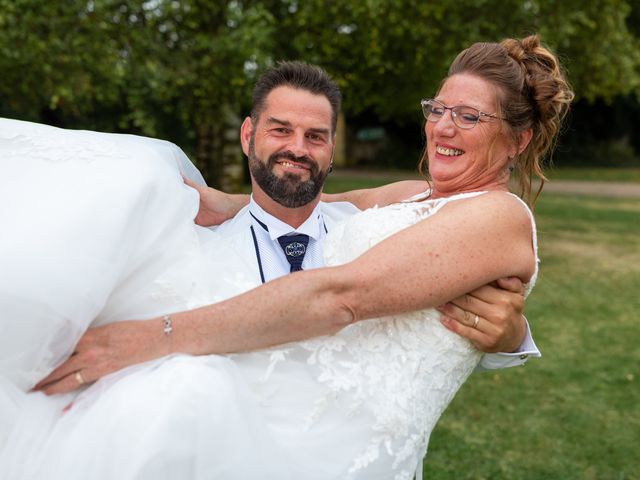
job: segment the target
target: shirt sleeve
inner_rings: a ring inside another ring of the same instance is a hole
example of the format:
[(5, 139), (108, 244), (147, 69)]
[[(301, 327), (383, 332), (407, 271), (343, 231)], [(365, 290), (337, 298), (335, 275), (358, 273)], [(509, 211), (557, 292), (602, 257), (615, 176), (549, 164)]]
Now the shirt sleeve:
[(484, 355), (475, 370), (477, 372), (506, 368), (523, 365), (527, 362), (530, 357), (541, 357), (541, 353), (537, 347), (533, 339), (528, 321), (525, 318), (526, 328), (526, 334), (523, 341), (516, 351), (508, 353), (504, 352), (492, 353), (488, 353)]

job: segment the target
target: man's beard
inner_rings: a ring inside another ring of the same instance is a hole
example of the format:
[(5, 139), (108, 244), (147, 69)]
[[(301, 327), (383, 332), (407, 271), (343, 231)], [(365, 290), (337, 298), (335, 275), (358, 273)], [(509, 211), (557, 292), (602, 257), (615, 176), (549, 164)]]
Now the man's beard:
[[(297, 157), (290, 151), (277, 152), (269, 156), (268, 161), (264, 162), (256, 156), (253, 137), (249, 144), (248, 166), (252, 177), (263, 191), (272, 199), (281, 205), (288, 208), (296, 208), (309, 204), (319, 195), (329, 171), (321, 171), (316, 163), (307, 156)], [(303, 165), (309, 168), (309, 179), (303, 182), (300, 175), (289, 172), (280, 177), (273, 173), (273, 169), (278, 159), (286, 159)]]

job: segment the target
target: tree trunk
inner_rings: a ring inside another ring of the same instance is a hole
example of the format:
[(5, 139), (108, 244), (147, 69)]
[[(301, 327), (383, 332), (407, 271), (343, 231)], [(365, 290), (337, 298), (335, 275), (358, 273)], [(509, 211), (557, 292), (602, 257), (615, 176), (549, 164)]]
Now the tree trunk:
[(224, 108), (222, 113), (218, 117), (218, 121), (211, 121), (200, 124), (197, 128), (196, 162), (208, 185), (231, 193), (239, 192), (242, 188), (244, 161), (239, 142), (239, 117), (232, 112), (228, 108)]
[(346, 125), (345, 116), (343, 112), (339, 112), (337, 121), (336, 134), (336, 141), (334, 157), (334, 163), (335, 167), (346, 167), (347, 165), (346, 144), (347, 146), (346, 137)]
[(236, 193), (241, 191), (243, 186), (245, 161), (240, 142), (240, 129), (241, 121), (239, 116), (229, 108), (225, 107), (222, 115), (224, 122), (221, 138), (222, 169), (220, 180), (220, 184), (223, 191), (231, 193)]

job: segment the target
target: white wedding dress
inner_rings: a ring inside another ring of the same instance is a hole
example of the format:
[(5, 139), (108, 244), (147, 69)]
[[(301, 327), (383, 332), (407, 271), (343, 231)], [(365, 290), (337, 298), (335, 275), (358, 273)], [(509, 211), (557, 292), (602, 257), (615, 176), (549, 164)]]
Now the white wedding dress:
[[(248, 281), (233, 273), (233, 265), (212, 264), (207, 251), (216, 234), (191, 223), (198, 206), (196, 193), (183, 185), (179, 174), (196, 175), (175, 145), (138, 137), (67, 131), (0, 119), (2, 225), (11, 227), (0, 241), (0, 310), (0, 479), (351, 479), (368, 480), (411, 479), (425, 454), (429, 435), (442, 412), (480, 359), (480, 353), (466, 341), (443, 328), (434, 309), (353, 324), (336, 334), (254, 353), (196, 357), (178, 355), (135, 366), (109, 376), (78, 393), (49, 397), (27, 390), (69, 354), (84, 328), (122, 319), (143, 319), (220, 300), (247, 289)], [(330, 231), (324, 247), (328, 265), (346, 263), (386, 237), (437, 212), (445, 203), (470, 196), (464, 195), (443, 200), (405, 203), (363, 212)]]

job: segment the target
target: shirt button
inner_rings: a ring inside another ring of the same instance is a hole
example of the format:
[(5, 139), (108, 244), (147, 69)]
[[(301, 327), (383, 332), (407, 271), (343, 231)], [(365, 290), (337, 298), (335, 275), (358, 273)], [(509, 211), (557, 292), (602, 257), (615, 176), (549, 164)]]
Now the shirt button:
[(518, 357), (522, 360), (527, 359), (528, 357), (528, 355), (526, 354), (522, 354)]

